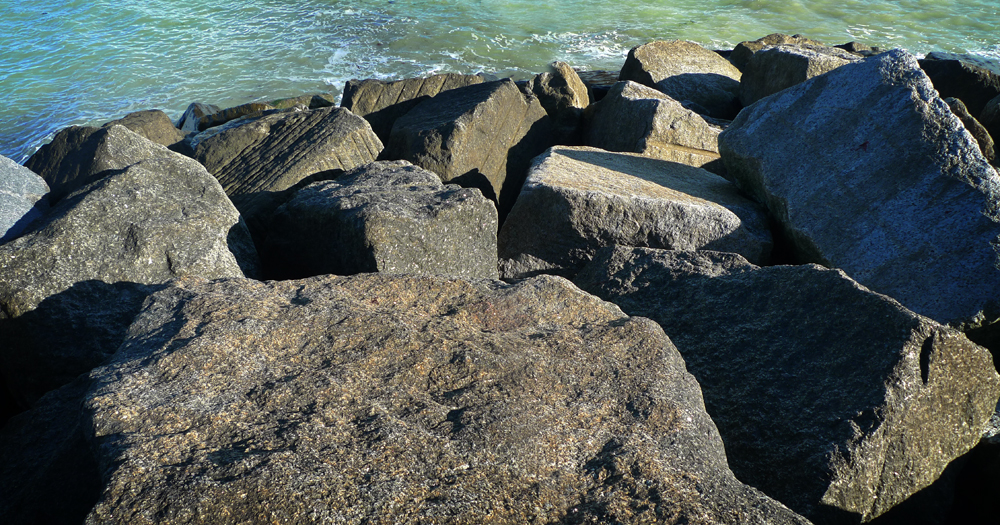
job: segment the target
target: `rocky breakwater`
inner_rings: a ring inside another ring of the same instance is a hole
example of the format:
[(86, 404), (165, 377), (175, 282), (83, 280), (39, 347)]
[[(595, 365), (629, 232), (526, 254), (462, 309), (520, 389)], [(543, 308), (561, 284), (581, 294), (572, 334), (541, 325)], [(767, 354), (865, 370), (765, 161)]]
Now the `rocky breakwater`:
[(995, 523), (1000, 457), (994, 414), (1000, 387), (991, 350), (997, 351), (1000, 178), (986, 155), (999, 106), (989, 71), (974, 64), (942, 65), (851, 43), (835, 49), (798, 36), (771, 35), (722, 53), (677, 40), (651, 43), (630, 51), (619, 73), (582, 75), (608, 84), (587, 83), (566, 63), (526, 81), (458, 75), (348, 83), (339, 109), (323, 94), (224, 109), (196, 102), (176, 124), (159, 111), (140, 112), (95, 128), (68, 128), (22, 166), (0, 163), (0, 521), (7, 523)]

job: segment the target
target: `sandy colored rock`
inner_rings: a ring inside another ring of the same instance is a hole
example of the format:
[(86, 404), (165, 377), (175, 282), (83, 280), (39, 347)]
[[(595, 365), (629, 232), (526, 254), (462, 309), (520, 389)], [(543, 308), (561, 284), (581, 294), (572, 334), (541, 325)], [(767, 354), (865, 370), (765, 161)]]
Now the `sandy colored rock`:
[(757, 52), (769, 46), (773, 46), (785, 44), (800, 45), (824, 45), (823, 43), (809, 39), (800, 35), (790, 35), (779, 33), (774, 33), (753, 41), (745, 41), (740, 43), (734, 48), (729, 57), (729, 61), (742, 72), (753, 55)]

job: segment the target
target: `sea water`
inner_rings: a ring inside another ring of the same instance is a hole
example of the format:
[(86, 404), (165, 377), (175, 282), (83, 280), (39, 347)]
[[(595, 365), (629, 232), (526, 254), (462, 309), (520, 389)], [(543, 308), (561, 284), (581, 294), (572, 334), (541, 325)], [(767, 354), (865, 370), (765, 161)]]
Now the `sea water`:
[(578, 68), (618, 71), (630, 47), (656, 40), (685, 39), (719, 50), (775, 32), (796, 33), (831, 44), (855, 41), (886, 48), (900, 47), (918, 55), (937, 50), (1000, 57), (1000, 2), (994, 0), (659, 0), (646, 2), (501, 0), (313, 0), (305, 1), (277, 0), (0, 0), (0, 153), (21, 163), (58, 130), (70, 125), (97, 125), (139, 109), (162, 109), (175, 119), (194, 100), (224, 106), (322, 92), (339, 93), (348, 79), (396, 79), (444, 72), (485, 73), (522, 78), (544, 71), (552, 60), (562, 60)]

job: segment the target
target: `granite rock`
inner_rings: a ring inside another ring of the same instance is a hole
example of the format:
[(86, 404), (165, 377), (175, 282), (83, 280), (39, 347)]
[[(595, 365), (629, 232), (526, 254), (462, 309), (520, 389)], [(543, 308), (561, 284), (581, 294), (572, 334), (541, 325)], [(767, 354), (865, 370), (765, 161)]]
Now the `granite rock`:
[(1000, 95), (1000, 72), (976, 63), (963, 56), (931, 54), (926, 58), (919, 61), (919, 65), (925, 72), (942, 98), (954, 97), (960, 99), (967, 107), (971, 114), (980, 115), (988, 101)]
[(809, 39), (800, 35), (790, 35), (779, 33), (774, 33), (753, 41), (745, 41), (740, 43), (734, 48), (729, 57), (729, 61), (742, 72), (755, 53), (767, 47), (786, 44), (799, 45), (812, 45), (823, 46), (823, 43)]
[(172, 150), (187, 153), (182, 150), (185, 133), (178, 129), (164, 112), (159, 110), (147, 110), (130, 113), (119, 119), (106, 123), (102, 127), (110, 127), (116, 125), (121, 125), (153, 142), (167, 147)]
[(861, 59), (860, 57), (847, 51), (833, 47), (805, 44), (785, 44), (764, 48), (755, 53), (743, 69), (739, 93), (740, 102), (746, 107), (760, 99), (814, 77), (825, 73), (844, 65)]
[(994, 165), (995, 162), (995, 150), (994, 141), (987, 129), (974, 117), (970, 113), (964, 103), (960, 100), (953, 97), (943, 99), (951, 110), (959, 119), (968, 132), (975, 138), (980, 150), (987, 161)]
[(534, 76), (528, 83), (526, 90), (536, 96), (552, 121), (555, 144), (582, 145), (583, 112), (590, 104), (589, 90), (574, 69), (565, 62), (557, 61), (549, 65), (551, 71)]
[(35, 220), (42, 216), (49, 207), (49, 202), (47, 196), (49, 189), (45, 181), (35, 173), (4, 156), (0, 156), (0, 245), (17, 237)]

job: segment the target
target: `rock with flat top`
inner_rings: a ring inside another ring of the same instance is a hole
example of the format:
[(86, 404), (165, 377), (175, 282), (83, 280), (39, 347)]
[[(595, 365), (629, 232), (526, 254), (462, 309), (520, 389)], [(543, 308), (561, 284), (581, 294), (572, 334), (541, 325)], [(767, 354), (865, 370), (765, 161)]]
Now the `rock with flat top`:
[(759, 206), (741, 195), (729, 181), (702, 169), (629, 153), (615, 153), (588, 147), (555, 147), (536, 159), (513, 210), (501, 229), (497, 242), (502, 278), (520, 278), (541, 273), (571, 276), (590, 260), (599, 248), (611, 245), (642, 246), (671, 249), (712, 249), (740, 253), (754, 262), (767, 262), (773, 244), (766, 217)]
[(182, 152), (185, 133), (178, 129), (164, 112), (160, 110), (147, 110), (130, 113), (119, 119), (106, 123), (102, 127), (110, 127), (114, 125), (121, 125), (153, 142), (167, 147), (172, 150)]
[(718, 150), (718, 135), (723, 128), (709, 123), (698, 114), (683, 107), (680, 103), (657, 90), (628, 80), (614, 85), (604, 99), (594, 105), (587, 133), (587, 145), (609, 151), (634, 152), (646, 156), (704, 168), (714, 172), (722, 168)]
[(785, 90), (746, 108), (719, 137), (720, 151), (729, 173), (745, 191), (764, 204), (781, 226), (799, 260), (840, 268), (864, 286), (894, 298), (914, 312), (965, 330), (990, 327), (1000, 316), (1000, 259), (995, 248), (1000, 239), (1000, 178), (980, 152), (978, 144), (939, 96), (913, 56), (898, 49), (841, 67)]
[(264, 249), (272, 277), (279, 278), (297, 278), (325, 274), (345, 275), (363, 272), (418, 273), (446, 275), (467, 278), (497, 278), (497, 214), (495, 206), (476, 189), (443, 184), (437, 175), (404, 161), (379, 161), (348, 172), (332, 181), (315, 183), (300, 190), (275, 212)]
[(785, 44), (764, 48), (755, 53), (743, 69), (743, 75), (741, 79), (739, 95), (742, 105), (747, 106), (760, 99), (841, 66), (862, 59), (855, 54), (834, 47), (805, 44)]
[(265, 522), (520, 524), (577, 523), (696, 523), (807, 524), (806, 520), (739, 481), (727, 470), (723, 443), (702, 404), (698, 386), (661, 328), (646, 319), (625, 317), (617, 307), (584, 293), (562, 278), (542, 277), (515, 284), (375, 273), (344, 277), (327, 276), (297, 281), (183, 280), (151, 297), (113, 360), (90, 375), (92, 383), (84, 404), (102, 480), (101, 495), (85, 523), (199, 523), (204, 521)]
[(911, 312), (890, 298), (865, 289), (842, 272), (811, 265), (758, 268), (727, 253), (680, 252), (620, 247), (604, 249), (577, 277), (576, 283), (583, 289), (619, 305), (627, 314), (651, 317), (668, 333), (702, 387), (708, 410), (723, 436), (730, 464), (737, 477), (818, 523), (866, 523), (904, 502), (930, 522), (942, 522), (951, 502), (932, 493), (953, 494), (955, 479), (945, 469), (977, 444), (1000, 396), (1000, 380), (988, 351), (970, 342), (962, 333)]
[(743, 71), (754, 54), (767, 47), (785, 44), (800, 45), (816, 45), (823, 46), (823, 43), (809, 39), (800, 35), (790, 35), (779, 33), (774, 33), (753, 41), (745, 41), (740, 43), (734, 48), (729, 57), (729, 61), (740, 70)]
[(695, 111), (716, 118), (733, 119), (739, 110), (738, 96), (741, 73), (736, 67), (716, 53), (692, 42), (673, 40), (648, 43), (630, 50), (619, 76), (619, 80), (631, 80), (657, 89)]

